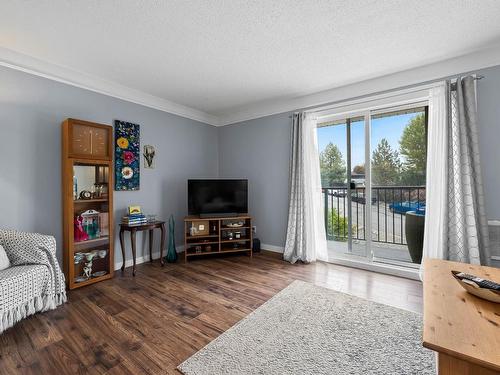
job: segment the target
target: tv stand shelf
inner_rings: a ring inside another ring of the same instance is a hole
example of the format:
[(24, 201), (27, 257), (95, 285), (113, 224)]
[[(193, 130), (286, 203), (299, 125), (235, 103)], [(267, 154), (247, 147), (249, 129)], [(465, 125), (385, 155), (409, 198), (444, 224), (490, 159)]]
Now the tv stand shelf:
[[(188, 257), (213, 254), (243, 252), (248, 253), (252, 258), (252, 218), (246, 214), (241, 216), (213, 217), (186, 216), (184, 220), (184, 238), (185, 262), (187, 262)], [(239, 226), (227, 226), (235, 223), (239, 224)]]

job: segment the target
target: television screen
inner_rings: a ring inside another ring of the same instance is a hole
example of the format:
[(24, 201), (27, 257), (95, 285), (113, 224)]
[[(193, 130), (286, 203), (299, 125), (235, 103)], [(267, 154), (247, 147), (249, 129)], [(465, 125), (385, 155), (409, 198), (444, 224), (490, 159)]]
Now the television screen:
[(208, 180), (190, 179), (188, 182), (188, 211), (189, 215), (214, 216), (244, 214), (248, 213), (248, 181), (245, 179), (214, 179)]

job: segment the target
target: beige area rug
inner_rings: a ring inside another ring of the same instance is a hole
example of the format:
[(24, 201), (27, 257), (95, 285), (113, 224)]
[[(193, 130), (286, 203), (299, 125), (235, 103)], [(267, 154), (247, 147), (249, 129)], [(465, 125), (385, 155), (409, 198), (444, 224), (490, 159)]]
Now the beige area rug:
[(233, 375), (262, 374), (333, 375), (337, 374), (390, 375), (404, 374), (435, 375), (434, 354), (421, 346), (422, 319), (421, 315), (313, 285), (305, 282), (295, 281), (241, 321), (182, 363), (177, 369), (187, 375), (212, 375), (227, 374)]

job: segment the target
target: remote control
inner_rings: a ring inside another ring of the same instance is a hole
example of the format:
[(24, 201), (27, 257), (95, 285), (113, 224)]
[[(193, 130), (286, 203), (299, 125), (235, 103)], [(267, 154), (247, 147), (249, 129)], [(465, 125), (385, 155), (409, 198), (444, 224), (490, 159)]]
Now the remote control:
[(472, 275), (457, 271), (452, 271), (453, 276), (461, 280), (467, 280), (471, 281), (480, 287), (480, 288), (493, 290), (496, 291), (500, 291), (500, 284), (490, 280), (485, 279)]

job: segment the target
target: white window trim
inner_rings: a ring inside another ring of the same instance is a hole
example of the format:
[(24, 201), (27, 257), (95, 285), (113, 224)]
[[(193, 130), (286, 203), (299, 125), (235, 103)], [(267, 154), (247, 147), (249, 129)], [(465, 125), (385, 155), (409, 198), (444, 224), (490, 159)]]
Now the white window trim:
[(350, 99), (331, 105), (313, 108), (305, 112), (314, 113), (317, 117), (319, 122), (335, 120), (345, 117), (356, 117), (356, 114), (363, 114), (368, 111), (383, 110), (386, 108), (391, 108), (408, 104), (417, 103), (420, 101), (427, 101), (429, 98), (429, 89), (440, 86), (444, 83), (441, 81), (430, 84), (422, 85), (410, 88), (397, 90), (356, 99)]

